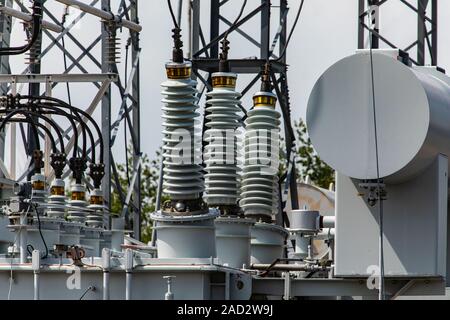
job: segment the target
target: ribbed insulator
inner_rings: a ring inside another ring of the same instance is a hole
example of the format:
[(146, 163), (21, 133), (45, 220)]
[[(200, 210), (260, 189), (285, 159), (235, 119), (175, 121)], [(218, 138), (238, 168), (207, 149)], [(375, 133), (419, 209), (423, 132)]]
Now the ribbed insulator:
[(48, 204), (49, 208), (47, 212), (47, 216), (52, 218), (63, 219), (65, 218), (66, 211), (65, 206), (66, 208), (65, 182), (62, 179), (55, 179), (50, 188), (50, 194), (48, 198)]
[(104, 225), (103, 217), (104, 215), (103, 194), (102, 190), (96, 189), (91, 192), (90, 203), (88, 207), (88, 213), (86, 223), (86, 225), (91, 227), (102, 228)]
[(199, 198), (204, 189), (201, 161), (201, 136), (197, 130), (199, 113), (195, 112), (199, 108), (196, 88), (196, 81), (189, 79), (170, 79), (162, 84), (163, 89), (162, 94), (164, 97), (162, 101), (164, 103), (163, 112), (163, 124), (164, 128), (163, 132), (164, 181), (163, 187), (164, 193), (170, 196), (171, 200), (191, 200)]
[(212, 91), (206, 94), (208, 98), (206, 108), (207, 116), (206, 129), (204, 139), (207, 144), (204, 151), (204, 161), (206, 165), (205, 185), (206, 189), (205, 201), (209, 206), (236, 205), (239, 195), (239, 189), (240, 169), (238, 165), (239, 150), (238, 145), (238, 129), (242, 126), (240, 121), (242, 117), (240, 114), (241, 111), (239, 107), (241, 94), (235, 91), (236, 74), (228, 73), (217, 73), (212, 75), (214, 83), (216, 78), (228, 79), (231, 81), (223, 81), (225, 84), (214, 87)]
[(32, 64), (40, 64), (41, 46), (42, 41), (41, 37), (39, 37), (30, 49), (26, 52), (25, 57), (25, 64), (31, 65)]
[[(248, 112), (248, 117), (246, 121), (245, 148), (245, 160), (242, 180), (240, 205), (243, 209), (246, 216), (254, 216), (259, 217), (263, 216), (270, 217), (278, 213), (279, 201), (278, 173), (279, 161), (279, 139), (280, 113), (275, 110), (274, 106), (261, 104), (254, 107), (254, 109)], [(274, 96), (268, 93), (264, 95)]]
[(116, 34), (112, 34), (107, 37), (106, 42), (106, 63), (111, 64), (115, 64), (120, 63), (120, 53), (121, 47), (120, 38), (118, 38)]
[(86, 188), (84, 185), (76, 184), (72, 187), (71, 192), (72, 192), (71, 199), (69, 202), (70, 207), (68, 213), (68, 220), (74, 222), (85, 223), (87, 214), (86, 209), (87, 205), (86, 196)]
[[(41, 216), (44, 214), (45, 208), (47, 201), (47, 196), (46, 183), (45, 176), (41, 174), (36, 174), (31, 177), (31, 183), (32, 187), (31, 198), (32, 203), (35, 205)], [(34, 209), (33, 212), (35, 213)]]

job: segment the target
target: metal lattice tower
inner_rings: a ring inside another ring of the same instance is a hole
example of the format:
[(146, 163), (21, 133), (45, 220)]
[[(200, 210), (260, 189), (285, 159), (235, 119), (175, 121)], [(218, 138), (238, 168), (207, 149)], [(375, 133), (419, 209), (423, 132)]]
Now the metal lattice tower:
[[(438, 64), (438, 0), (416, 0), (414, 1), (400, 0), (399, 3), (403, 4), (405, 10), (410, 10), (417, 15), (417, 40), (403, 48), (399, 48), (408, 53), (415, 48), (417, 52), (417, 56), (413, 59), (410, 54), (410, 59), (413, 64), (420, 65), (430, 64), (434, 66)], [(370, 29), (373, 29), (372, 38), (372, 44), (373, 48), (379, 48), (381, 43), (382, 44), (392, 48), (398, 48), (398, 46), (389, 40), (380, 30), (379, 25), (383, 11), (383, 6), (390, 0), (359, 0), (359, 11), (358, 48), (361, 49), (367, 48), (366, 40)], [(367, 15), (371, 14), (372, 19), (369, 26)]]
[[(129, 227), (133, 227), (135, 239), (140, 239), (140, 229), (141, 195), (140, 191), (141, 159), (140, 134), (140, 100), (139, 83), (140, 79), (139, 68), (140, 46), (139, 32), (131, 30), (122, 32), (122, 18), (139, 25), (138, 0), (123, 0), (119, 3), (109, 0), (80, 1), (91, 7), (104, 10), (111, 16), (110, 20), (98, 19), (98, 34), (89, 29), (90, 43), (84, 44), (79, 40), (74, 32), (79, 26), (82, 31), (82, 24), (89, 14), (81, 10), (76, 11), (77, 16), (71, 22), (64, 25), (60, 18), (55, 16), (54, 11), (48, 9), (44, 2), (44, 19), (63, 30), (56, 34), (44, 28), (41, 32), (42, 40), (35, 49), (36, 57), (21, 74), (41, 74), (41, 66), (53, 62), (45, 57), (51, 52), (65, 53), (68, 65), (59, 74), (50, 76), (45, 75), (29, 84), (30, 95), (50, 94), (57, 85), (74, 82), (89, 83), (98, 91), (94, 99), (85, 111), (91, 115), (100, 108), (101, 119), (96, 119), (101, 127), (104, 142), (105, 164), (105, 176), (102, 183), (105, 205), (111, 208), (111, 189), (115, 188), (123, 206), (122, 215), (126, 220)], [(125, 122), (127, 131), (132, 140), (133, 165), (128, 193), (123, 189), (119, 182), (119, 176), (112, 148), (115, 144), (118, 132), (123, 129)], [(115, 45), (115, 36), (119, 32), (130, 51), (127, 74), (119, 67), (112, 50)], [(2, 94), (9, 93), (16, 87), (7, 83), (10, 72), (8, 57), (2, 57), (0, 68), (2, 76)], [(2, 33), (2, 46), (9, 46), (11, 27), (11, 18), (2, 14), (0, 21), (0, 33)], [(18, 0), (0, 0), (0, 5), (12, 8), (14, 4), (24, 13), (30, 14), (29, 8)], [(33, 148), (29, 134), (21, 136), (29, 154)], [(64, 138), (70, 143), (74, 138), (70, 127), (64, 130)], [(4, 161), (4, 150), (6, 142), (1, 140), (1, 159)], [(66, 49), (62, 42), (64, 38), (75, 50)], [(116, 91), (120, 99), (113, 99)], [(55, 1), (60, 3), (61, 8), (64, 8), (63, 1)], [(66, 171), (63, 177), (67, 177), (70, 171)], [(92, 71), (92, 64), (97, 69)], [(45, 88), (42, 92), (41, 83)], [(19, 76), (18, 81), (24, 80)], [(105, 225), (110, 225), (108, 220)]]
[[(271, 77), (273, 81), (283, 116), (287, 155), (287, 159), (291, 159), (295, 142), (294, 133), (290, 125), (291, 121), (286, 61), (285, 57), (277, 61), (276, 47), (279, 53), (283, 52), (287, 39), (287, 17), (289, 10), (287, 0), (272, 1), (268, 0), (261, 0), (258, 6), (248, 9), (252, 3), (247, 4), (248, 14), (244, 14), (239, 21), (231, 31), (240, 34), (249, 46), (255, 49), (255, 59), (229, 59), (230, 71), (239, 74), (250, 74), (255, 76), (244, 88), (241, 95), (252, 94), (252, 88), (256, 91), (254, 87), (259, 81), (261, 73), (268, 58), (271, 62)], [(205, 37), (206, 29), (200, 21), (201, 13), (207, 14), (201, 10), (201, 0), (190, 0), (190, 30), (191, 37), (189, 45), (190, 56), (192, 60), (194, 73), (203, 86), (200, 90), (200, 97), (212, 89), (211, 82), (211, 74), (218, 71), (219, 63), (219, 42), (223, 39), (225, 32), (232, 24), (232, 18), (228, 19), (223, 14), (223, 7), (232, 1), (210, 0), (209, 41)], [(290, 188), (292, 207), (297, 210), (298, 204), (296, 174), (295, 165), (292, 160), (291, 169), (286, 176)], [(260, 22), (261, 31), (257, 39), (245, 32), (243, 26), (250, 23), (254, 23), (257, 18)], [(270, 18), (274, 11), (279, 16), (278, 23), (274, 26)], [(277, 223), (289, 226), (287, 215), (283, 215), (284, 220)], [(271, 28), (277, 29), (276, 36), (272, 39)]]

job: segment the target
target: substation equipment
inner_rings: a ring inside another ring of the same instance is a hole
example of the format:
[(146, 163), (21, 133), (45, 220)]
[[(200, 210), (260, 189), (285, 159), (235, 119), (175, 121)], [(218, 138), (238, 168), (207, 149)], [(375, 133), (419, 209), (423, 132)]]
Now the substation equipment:
[[(295, 163), (295, 135), (291, 124), (289, 90), (287, 80), (287, 1), (280, 0), (280, 26), (274, 41), (270, 42), (270, 18), (272, 3), (267, 0), (234, 23), (228, 22), (229, 30), (219, 35), (220, 8), (227, 2), (211, 1), (210, 44), (205, 43), (200, 22), (200, 0), (188, 1), (191, 20), (188, 58), (184, 57), (180, 20), (174, 17), (172, 58), (165, 64), (166, 79), (162, 84), (162, 158), (156, 210), (150, 217), (153, 222), (153, 238), (149, 244), (140, 242), (140, 167), (142, 162), (139, 143), (139, 38), (141, 30), (137, 13), (137, 1), (132, 1), (115, 15), (108, 0), (102, 0), (100, 8), (76, 0), (55, 0), (68, 7), (76, 7), (85, 15), (97, 16), (102, 22), (102, 73), (40, 75), (41, 38), (44, 31), (70, 35), (70, 30), (54, 19), (50, 22), (43, 18), (47, 2), (35, 0), (31, 12), (12, 9), (12, 1), (2, 1), (1, 14), (23, 20), (29, 33), (28, 44), (18, 48), (0, 48), (0, 58), (30, 52), (30, 73), (22, 75), (1, 74), (3, 94), (0, 98), (0, 130), (28, 124), (27, 151), (30, 161), (27, 172), (19, 180), (12, 171), (8, 177), (2, 160), (2, 182), (12, 187), (2, 189), (2, 209), (0, 223), (0, 299), (183, 299), (198, 300), (221, 299), (317, 299), (375, 298), (379, 293), (367, 283), (378, 260), (378, 238), (377, 205), (383, 202), (385, 214), (384, 240), (386, 296), (444, 295), (447, 275), (447, 253), (448, 148), (450, 108), (450, 79), (438, 68), (412, 66), (404, 53), (398, 50), (363, 50), (336, 63), (321, 76), (313, 90), (308, 104), (307, 121), (310, 137), (320, 156), (338, 172), (336, 186), (327, 190), (297, 180)], [(126, 191), (121, 189), (111, 148), (122, 120), (138, 126), (131, 132), (135, 145), (133, 176)], [(260, 56), (254, 59), (230, 59), (229, 33), (238, 32), (250, 39), (240, 27), (257, 14), (261, 16)], [(88, 110), (52, 96), (52, 83), (97, 83), (99, 91)], [(122, 87), (118, 63), (118, 31), (123, 28), (130, 30), (133, 61), (128, 83)], [(118, 121), (111, 126), (109, 112), (98, 122), (92, 114), (98, 103), (106, 113), (111, 107), (111, 83), (118, 87), (122, 98)], [(373, 144), (374, 134), (371, 92), (375, 86), (380, 160), (377, 178)], [(113, 184), (118, 190), (123, 210), (118, 216), (111, 212), (111, 188)], [(256, 75), (241, 93), (238, 89), (242, 72)], [(243, 107), (243, 98), (256, 83), (261, 87), (254, 91), (251, 107)], [(22, 83), (30, 84), (29, 93), (23, 96), (16, 87)], [(70, 131), (63, 130), (58, 118), (70, 123)], [(46, 84), (46, 93), (42, 95), (34, 85)], [(285, 167), (280, 164), (280, 153), (286, 153)], [(374, 64), (374, 82), (371, 77), (370, 61)], [(278, 44), (280, 58), (273, 51)]]

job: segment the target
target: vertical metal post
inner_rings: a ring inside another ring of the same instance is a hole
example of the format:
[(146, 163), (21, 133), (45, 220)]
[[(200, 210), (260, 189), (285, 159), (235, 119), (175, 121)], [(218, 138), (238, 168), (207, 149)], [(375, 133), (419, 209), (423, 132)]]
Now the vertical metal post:
[[(132, 93), (135, 100), (132, 109), (133, 127), (129, 129), (135, 132), (132, 135), (136, 136), (136, 142), (134, 146), (133, 163), (138, 163), (141, 153), (140, 122), (140, 63), (138, 63), (137, 69), (132, 82)], [(134, 213), (133, 219), (134, 237), (139, 240), (141, 239), (141, 205), (142, 201), (141, 196), (141, 175), (142, 169), (139, 165), (138, 173), (134, 187), (134, 195), (133, 199), (134, 207), (133, 213)], [(132, 61), (135, 61), (140, 49), (140, 44), (139, 33), (131, 32), (132, 40)], [(138, 2), (135, 0), (131, 0), (131, 20), (134, 22), (139, 23), (138, 6)]]
[[(103, 197), (107, 208), (111, 209), (111, 158), (110, 154), (111, 135), (111, 90), (109, 87), (102, 100), (102, 108), (101, 112), (102, 116), (101, 123), (102, 133), (104, 144), (104, 156), (105, 174), (102, 185)], [(108, 27), (106, 23), (102, 23), (101, 29), (102, 39), (102, 73), (106, 73), (110, 72), (110, 65), (108, 57)], [(101, 7), (104, 11), (111, 11), (110, 0), (101, 0)]]
[(364, 49), (365, 47), (365, 43), (364, 45), (365, 39), (365, 34), (364, 21), (365, 17), (363, 16), (365, 12), (366, 12), (365, 7), (366, 0), (358, 0), (358, 49)]
[(371, 46), (374, 50), (379, 48), (379, 38), (377, 34), (379, 33), (379, 3), (380, 5), (379, 0), (371, 0), (371, 7), (369, 8), (370, 12), (370, 16), (371, 20), (369, 25), (371, 29), (375, 31), (371, 36)]
[(418, 0), (417, 25), (417, 61), (419, 65), (425, 65), (425, 45), (427, 34), (425, 22), (426, 10), (429, 0)]
[(431, 62), (433, 66), (437, 66), (438, 64), (438, 1), (436, 0), (432, 0), (432, 43), (431, 54), (432, 52)]
[[(41, 74), (41, 66), (40, 57), (42, 49), (42, 29), (41, 29), (39, 37), (33, 47), (30, 51), (30, 59), (29, 72), (33, 74)], [(32, 157), (34, 151), (37, 147), (33, 132), (32, 126), (28, 125), (27, 137), (28, 147), (26, 151), (27, 155)], [(40, 83), (30, 83), (29, 86), (29, 96), (40, 96)], [(31, 176), (35, 173), (33, 171), (28, 174), (28, 179), (30, 182)], [(34, 121), (38, 122), (39, 120), (37, 117), (31, 116)]]
[[(212, 40), (218, 36), (219, 35), (220, 7), (220, 0), (211, 0), (210, 24), (210, 40)], [(219, 56), (219, 44), (217, 43), (210, 48), (210, 57), (213, 58), (218, 58)]]
[[(10, 40), (12, 25), (12, 17), (2, 14), (0, 17), (0, 34), (1, 38), (0, 47), (10, 47)], [(9, 56), (0, 56), (0, 74), (10, 74)], [(5, 143), (6, 135), (4, 131), (0, 133), (0, 159), (4, 162), (5, 150)], [(0, 0), (0, 6), (11, 7), (13, 6), (13, 0)], [(0, 94), (3, 95), (7, 93), (7, 84), (5, 83), (0, 85)]]
[(192, 0), (191, 5), (192, 18), (191, 23), (192, 24), (191, 35), (190, 34), (191, 39), (190, 58), (193, 58), (194, 53), (198, 51), (199, 50), (200, 36), (200, 0)]
[(261, 0), (261, 4), (265, 6), (261, 10), (261, 49), (260, 47), (261, 52), (260, 55), (261, 59), (267, 59), (270, 51), (270, 20), (271, 4), (270, 0)]
[[(285, 16), (285, 13), (288, 9), (287, 4), (287, 0), (280, 0), (280, 24), (282, 24), (282, 28), (280, 36), (280, 40), (279, 51), (280, 55), (282, 54), (287, 43), (287, 13)], [(281, 62), (286, 63), (286, 55), (282, 58)], [(284, 19), (282, 18), (285, 17)]]

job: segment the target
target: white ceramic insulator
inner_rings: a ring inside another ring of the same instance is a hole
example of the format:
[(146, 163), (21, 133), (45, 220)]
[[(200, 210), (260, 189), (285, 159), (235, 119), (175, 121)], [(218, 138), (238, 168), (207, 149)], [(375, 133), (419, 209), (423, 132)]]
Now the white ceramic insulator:
[[(69, 202), (70, 208), (68, 212), (68, 220), (74, 222), (85, 223), (87, 214), (86, 209), (86, 208), (88, 204), (86, 200), (87, 199), (75, 200), (71, 199)], [(82, 192), (86, 193), (86, 187), (83, 185), (79, 185), (77, 184), (72, 187), (72, 192)]]
[[(104, 210), (105, 208), (103, 204), (89, 204), (88, 207), (87, 217), (86, 221), (86, 225), (92, 227), (100, 228), (104, 227)], [(102, 197), (103, 200), (103, 193), (100, 189), (96, 189), (91, 192), (91, 196), (98, 197)]]
[(241, 111), (239, 107), (241, 94), (237, 92), (232, 88), (215, 88), (206, 95), (209, 97), (208, 104), (206, 108), (208, 121), (204, 139), (207, 143), (205, 150), (204, 159), (206, 166), (206, 173), (205, 177), (206, 191), (205, 200), (208, 205), (236, 205), (239, 195), (239, 189), (240, 169), (237, 161), (239, 156), (238, 139), (238, 130), (241, 126)]
[(196, 86), (196, 81), (189, 79), (174, 80), (170, 79), (162, 84), (163, 89), (162, 91), (164, 107), (162, 108), (163, 112), (163, 132), (164, 181), (163, 185), (164, 193), (170, 196), (172, 200), (176, 199), (189, 200), (199, 198), (204, 189), (201, 161), (201, 136), (198, 131), (199, 115), (196, 111), (199, 107), (198, 102)]
[(265, 216), (270, 217), (278, 213), (279, 203), (278, 178), (279, 156), (279, 139), (280, 113), (270, 106), (259, 106), (248, 112), (248, 117), (246, 121), (245, 148), (245, 160), (242, 180), (240, 205), (243, 209), (246, 216)]
[[(50, 217), (59, 219), (63, 219), (65, 218), (66, 210), (65, 208), (66, 204), (66, 196), (64, 195), (58, 195), (50, 193), (49, 197), (48, 198), (48, 202), (49, 208), (47, 212), (47, 216)], [(55, 179), (53, 183), (52, 184), (51, 188), (55, 187), (58, 188), (65, 188), (65, 183), (63, 180), (59, 179)]]

